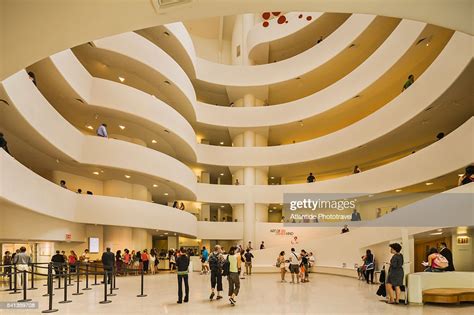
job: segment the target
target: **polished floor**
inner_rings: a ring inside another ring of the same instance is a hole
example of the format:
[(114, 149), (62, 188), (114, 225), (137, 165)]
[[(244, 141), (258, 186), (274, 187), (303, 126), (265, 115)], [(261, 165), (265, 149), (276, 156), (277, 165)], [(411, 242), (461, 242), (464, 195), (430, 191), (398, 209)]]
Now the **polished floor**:
[[(58, 304), (59, 300), (63, 299), (63, 290), (55, 290), (53, 307), (59, 309), (58, 314), (204, 314), (398, 314), (474, 314), (474, 305), (448, 306), (428, 305), (422, 306), (388, 305), (375, 295), (378, 285), (368, 285), (361, 281), (345, 277), (316, 274), (311, 274), (311, 282), (302, 284), (280, 283), (278, 274), (255, 274), (241, 281), (241, 289), (236, 306), (232, 307), (226, 298), (219, 301), (208, 301), (210, 291), (209, 276), (196, 273), (190, 274), (190, 302), (185, 304), (176, 304), (177, 294), (176, 274), (162, 274), (145, 276), (144, 292), (148, 297), (137, 298), (140, 288), (139, 277), (133, 276), (116, 278), (119, 290), (113, 291), (118, 295), (108, 298), (113, 302), (109, 304), (98, 304), (103, 298), (103, 286), (93, 286), (92, 289), (79, 296), (72, 296), (76, 286), (69, 287), (69, 298), (73, 302), (68, 304)], [(0, 310), (0, 314), (38, 314), (47, 308), (48, 298), (42, 296), (46, 291), (46, 287), (38, 283), (39, 290), (28, 291), (28, 298), (39, 302), (39, 310)], [(0, 302), (10, 302), (21, 299), (21, 294), (12, 295), (2, 290), (0, 294)], [(224, 280), (224, 289), (227, 290), (227, 280)], [(84, 287), (84, 282), (80, 282), (81, 288)]]

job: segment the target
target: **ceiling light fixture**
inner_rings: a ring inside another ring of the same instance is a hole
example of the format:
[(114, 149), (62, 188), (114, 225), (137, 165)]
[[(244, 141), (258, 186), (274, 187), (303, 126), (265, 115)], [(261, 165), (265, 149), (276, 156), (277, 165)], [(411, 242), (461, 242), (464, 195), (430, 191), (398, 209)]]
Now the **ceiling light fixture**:
[(151, 142), (154, 144), (158, 143), (157, 142), (157, 140), (153, 139)]
[(394, 191), (399, 192), (403, 191), (401, 190), (403, 189), (397, 189)]
[(274, 179), (276, 177), (273, 176), (271, 177), (270, 178), (270, 179)]
[(167, 235), (170, 233), (166, 232), (163, 234)]
[(155, 188), (159, 186), (157, 184), (153, 184), (153, 188), (154, 186)]
[(220, 176), (224, 176), (224, 173), (220, 173)]
[(118, 79), (122, 82), (126, 81), (125, 80), (125, 78), (119, 76)]
[(226, 206), (222, 205), (219, 207), (223, 208)]
[(367, 196), (370, 198), (374, 196), (375, 195), (371, 194)]
[(220, 145), (224, 145), (224, 142), (220, 142)]
[(92, 173), (95, 175), (99, 175), (99, 172), (95, 171)]
[(125, 178), (130, 179), (132, 177), (129, 175), (124, 175)]
[(274, 211), (270, 209), (269, 212), (272, 213)]
[(432, 182), (429, 182), (425, 183), (425, 185), (429, 186), (435, 184)]
[(95, 129), (90, 125), (86, 125), (86, 128), (91, 130)]
[(272, 208), (275, 210), (278, 208), (275, 206)]
[(434, 232), (436, 233), (432, 233), (428, 234), (433, 236), (436, 235), (440, 235), (444, 233), (440, 232)]
[(170, 195), (166, 192), (163, 194), (166, 196)]
[(125, 126), (121, 125), (119, 125), (119, 128), (122, 130), (126, 129), (125, 128)]

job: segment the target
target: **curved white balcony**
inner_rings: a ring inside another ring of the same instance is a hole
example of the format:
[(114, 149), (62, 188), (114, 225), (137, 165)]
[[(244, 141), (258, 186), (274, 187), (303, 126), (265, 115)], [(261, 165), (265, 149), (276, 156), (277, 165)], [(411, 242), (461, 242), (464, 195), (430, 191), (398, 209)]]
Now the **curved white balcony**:
[(83, 99), (87, 104), (104, 108), (148, 121), (160, 129), (166, 129), (176, 136), (171, 139), (176, 149), (181, 151), (179, 156), (185, 157), (192, 160), (196, 160), (196, 137), (193, 129), (189, 122), (170, 106), (157, 98), (129, 86), (111, 81), (92, 77), (69, 49), (54, 55), (49, 58), (55, 67), (79, 98)]
[(474, 162), (474, 150), (472, 150), (474, 123), (474, 118), (471, 118), (460, 127), (441, 140), (413, 154), (388, 164), (358, 174), (307, 184), (281, 185), (264, 185), (244, 186), (198, 184), (196, 194), (199, 201), (214, 203), (244, 203), (249, 200), (258, 203), (282, 203), (284, 193), (329, 193), (374, 194), (389, 191), (423, 182), (458, 170)]
[[(291, 36), (312, 24), (316, 22), (324, 13), (318, 12), (306, 12), (302, 13), (298, 12), (290, 12), (285, 14), (286, 20), (289, 22), (283, 26), (278, 23), (277, 18), (274, 18), (268, 21), (268, 26), (263, 28), (262, 23), (256, 23), (248, 32), (246, 41), (248, 53), (250, 58), (258, 52), (259, 46)], [(312, 20), (309, 22), (304, 18), (299, 18), (300, 14), (312, 16)]]
[(196, 217), (188, 212), (153, 203), (122, 198), (114, 197), (78, 194), (63, 188), (39, 176), (18, 162), (4, 151), (0, 149), (0, 170), (2, 175), (0, 179), (0, 198), (4, 202), (8, 202), (29, 210), (48, 216), (65, 220), (71, 222), (110, 225), (166, 230), (194, 237), (197, 235), (197, 224)]
[[(268, 10), (291, 12), (296, 9), (309, 12), (320, 11), (333, 12), (362, 13), (411, 19), (438, 25), (472, 34), (472, 3), (468, 0), (464, 0), (454, 5), (448, 1), (440, 1), (430, 4), (430, 10), (426, 10), (426, 2), (414, 2), (407, 6), (395, 1), (381, 5), (371, 2), (359, 2), (348, 0), (318, 2), (310, 0), (298, 2), (298, 9), (293, 1), (267, 0), (249, 2), (238, 0), (231, 0), (222, 5), (222, 1), (215, 0), (196, 3), (192, 6), (176, 6), (166, 10), (167, 14), (157, 14), (156, 7), (147, 2), (137, 5), (134, 1), (110, 8), (108, 0), (98, 0), (81, 7), (77, 10), (71, 10), (67, 3), (46, 3), (32, 2), (26, 12), (16, 1), (4, 6), (5, 28), (13, 31), (5, 33), (4, 46), (9, 48), (4, 53), (4, 66), (0, 71), (0, 79), (3, 79), (25, 67), (51, 55), (82, 43), (110, 35), (181, 20), (202, 18), (212, 16), (221, 16)], [(88, 16), (88, 26), (86, 29), (81, 22), (81, 16)], [(48, 34), (48, 44), (44, 43), (44, 34)]]
[(473, 55), (472, 48), (472, 36), (457, 32), (452, 37), (441, 53), (417, 81), (407, 90), (402, 93), (382, 108), (370, 115), (347, 127), (322, 137), (294, 144), (269, 147), (222, 147), (198, 144), (198, 161), (204, 164), (234, 166), (263, 166), (282, 165), (312, 161), (342, 153), (368, 143), (389, 133), (416, 116), (435, 102), (451, 85), (462, 73), (470, 63)]
[(54, 109), (33, 84), (25, 71), (21, 71), (2, 82), (1, 86), (10, 105), (15, 107), (19, 114), (32, 128), (34, 133), (70, 159), (79, 163), (124, 169), (170, 181), (174, 188), (182, 194), (183, 199), (193, 200), (196, 182), (196, 178), (192, 171), (183, 163), (163, 153), (135, 144), (123, 141), (84, 135), (68, 122)]
[[(404, 20), (400, 24), (376, 51), (356, 69), (340, 80), (324, 89), (306, 97), (293, 101), (276, 105), (260, 107), (232, 107), (216, 106), (198, 102), (197, 118), (199, 122), (211, 125), (240, 128), (267, 127), (288, 124), (321, 114), (349, 100), (375, 82), (399, 60), (412, 45), (422, 31), (425, 25), (422, 23)], [(332, 47), (331, 40), (341, 34), (338, 30), (325, 41), (318, 45), (328, 45)], [(362, 15), (353, 15), (340, 29), (355, 19), (367, 17)]]
[(195, 106), (196, 100), (196, 96), (194, 88), (189, 78), (179, 65), (167, 54), (162, 50), (146, 39), (133, 32), (129, 32), (93, 41), (95, 47), (129, 57), (158, 72), (167, 78), (168, 81), (178, 88), (189, 102), (188, 104), (180, 104), (180, 111), (183, 116), (191, 120), (194, 120), (196, 110)]

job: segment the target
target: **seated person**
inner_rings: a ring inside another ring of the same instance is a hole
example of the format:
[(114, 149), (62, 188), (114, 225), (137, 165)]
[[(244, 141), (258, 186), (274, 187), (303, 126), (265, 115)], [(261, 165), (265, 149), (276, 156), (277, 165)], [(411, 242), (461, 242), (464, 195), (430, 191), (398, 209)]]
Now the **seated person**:
[(428, 272), (440, 272), (445, 271), (449, 264), (446, 258), (440, 254), (439, 254), (437, 249), (433, 247), (433, 248), (430, 249), (427, 259), (427, 261), (422, 263), (424, 267), (428, 267), (423, 271)]

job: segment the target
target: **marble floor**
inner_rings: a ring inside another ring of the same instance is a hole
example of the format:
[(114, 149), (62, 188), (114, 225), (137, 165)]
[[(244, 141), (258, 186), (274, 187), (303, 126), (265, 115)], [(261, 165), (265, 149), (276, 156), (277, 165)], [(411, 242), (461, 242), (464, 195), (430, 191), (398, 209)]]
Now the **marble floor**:
[[(422, 306), (388, 305), (375, 295), (378, 285), (368, 285), (361, 281), (345, 277), (317, 274), (311, 274), (311, 282), (302, 284), (280, 283), (278, 274), (255, 274), (242, 280), (240, 293), (237, 299), (237, 305), (233, 307), (229, 304), (227, 297), (219, 301), (208, 301), (210, 292), (209, 275), (190, 274), (190, 302), (185, 304), (177, 304), (177, 287), (175, 274), (164, 274), (144, 276), (144, 291), (147, 297), (138, 298), (140, 287), (139, 277), (133, 276), (116, 278), (119, 290), (113, 291), (118, 295), (108, 298), (113, 302), (109, 304), (98, 304), (103, 298), (103, 286), (93, 286), (92, 289), (79, 296), (71, 296), (76, 287), (69, 287), (69, 298), (73, 303), (61, 304), (57, 302), (63, 298), (63, 290), (55, 290), (53, 308), (59, 309), (58, 314), (225, 314), (396, 314), (474, 314), (474, 304), (464, 304), (460, 306), (448, 306), (428, 305)], [(38, 284), (38, 290), (28, 291), (28, 298), (40, 303), (37, 310), (10, 310), (0, 309), (0, 314), (39, 314), (47, 308), (48, 298), (41, 296), (47, 291), (45, 286)], [(0, 285), (0, 302), (11, 302), (21, 299), (21, 294), (7, 294)], [(228, 286), (224, 277), (224, 291)], [(80, 282), (81, 288), (84, 287), (84, 282)]]

